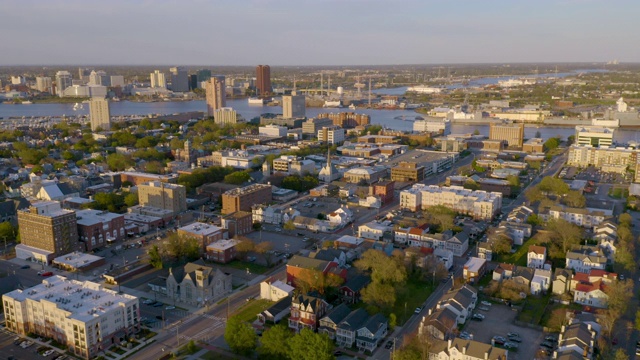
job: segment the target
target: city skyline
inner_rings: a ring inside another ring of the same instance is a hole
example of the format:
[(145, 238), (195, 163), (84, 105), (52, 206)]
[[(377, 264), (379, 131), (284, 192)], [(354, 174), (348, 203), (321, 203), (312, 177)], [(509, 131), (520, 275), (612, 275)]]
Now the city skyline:
[[(474, 2), (410, 1), (395, 3), (380, 0), (326, 1), (299, 1), (257, 0), (239, 4), (232, 1), (217, 1), (213, 4), (197, 0), (174, 3), (166, 1), (141, 1), (130, 3), (118, 0), (109, 2), (54, 1), (43, 3), (34, 0), (20, 1), (11, 0), (4, 4), (5, 11), (13, 15), (0, 24), (0, 29), (13, 34), (4, 41), (0, 65), (56, 65), (81, 64), (129, 65), (151, 64), (249, 66), (262, 63), (274, 66), (431, 64), (448, 63), (590, 62), (604, 62), (616, 59), (622, 62), (640, 62), (640, 51), (635, 48), (634, 16), (640, 5), (631, 1), (617, 1), (615, 5), (589, 0), (542, 1), (517, 3), (508, 1)], [(166, 26), (169, 18), (178, 15), (184, 22), (169, 21), (175, 26)]]

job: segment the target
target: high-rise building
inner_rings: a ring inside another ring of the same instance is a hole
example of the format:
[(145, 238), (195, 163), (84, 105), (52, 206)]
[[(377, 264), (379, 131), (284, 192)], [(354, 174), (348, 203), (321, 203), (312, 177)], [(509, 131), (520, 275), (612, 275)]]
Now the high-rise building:
[(85, 83), (89, 81), (89, 77), (91, 72), (91, 69), (87, 68), (81, 68), (81, 67), (77, 70), (79, 70), (79, 78), (82, 82), (82, 79)]
[(333, 125), (333, 120), (328, 118), (310, 118), (302, 124), (302, 134), (310, 134), (314, 136), (319, 132), (317, 131), (324, 127)]
[(88, 281), (76, 281), (57, 275), (43, 280), (41, 284), (23, 290), (19, 289), (7, 293), (2, 296), (6, 325), (6, 329), (20, 335), (34, 334), (51, 339), (64, 346), (71, 353), (81, 358), (88, 359), (94, 358), (105, 349), (132, 336), (140, 330), (140, 310), (138, 297), (126, 294), (120, 294), (116, 291), (105, 288), (100, 284)]
[(110, 86), (110, 79), (105, 71), (101, 70), (95, 71), (95, 70), (90, 73), (89, 77), (89, 81), (88, 83), (89, 85), (93, 85)]
[(91, 99), (89, 103), (90, 109), (90, 122), (92, 131), (96, 131), (99, 129), (106, 131), (110, 130), (110, 109), (109, 102), (106, 98), (96, 97)]
[(25, 79), (23, 76), (17, 75), (19, 76), (11, 76), (11, 81), (12, 85), (21, 85), (25, 83)]
[(199, 84), (203, 82), (207, 81), (211, 78), (212, 74), (211, 70), (205, 69), (201, 69), (196, 72), (197, 77), (197, 83)]
[(52, 79), (49, 77), (36, 77), (36, 89), (41, 92), (47, 92), (51, 93), (52, 89)]
[(64, 96), (64, 90), (72, 85), (72, 78), (71, 74), (67, 71), (58, 71), (56, 74), (56, 92), (60, 98)]
[(77, 222), (75, 212), (61, 208), (60, 202), (55, 201), (41, 202), (35, 203), (27, 209), (18, 211), (18, 220), (21, 244), (16, 247), (16, 256), (19, 258), (26, 258), (30, 257), (44, 262), (48, 262), (59, 256), (75, 251), (79, 249)]
[(225, 107), (226, 103), (226, 99), (225, 78), (224, 76), (217, 75), (210, 78), (206, 83), (205, 89), (207, 106), (207, 112), (208, 116), (213, 116), (215, 110)]
[(490, 123), (490, 127), (489, 140), (501, 140), (507, 142), (508, 146), (517, 147), (522, 147), (524, 138), (524, 123), (512, 123), (505, 122), (501, 123)]
[(124, 87), (125, 85), (124, 76), (120, 75), (114, 75), (110, 76), (110, 86), (113, 87)]
[(138, 191), (139, 203), (141, 206), (158, 208), (165, 210), (169, 210), (176, 214), (183, 212), (187, 210), (186, 199), (186, 189), (183, 185), (170, 184), (158, 181), (152, 181), (144, 184), (138, 185)]
[(270, 95), (272, 90), (271, 84), (270, 71), (270, 65), (258, 65), (256, 68), (256, 79), (257, 77), (256, 86), (256, 95), (260, 97), (265, 97)]
[(183, 67), (173, 67), (169, 69), (171, 73), (172, 91), (177, 92), (189, 92), (189, 81), (187, 69)]
[(155, 88), (166, 88), (165, 74), (159, 71), (160, 70), (155, 70), (154, 72), (150, 74), (150, 87)]
[(283, 111), (283, 118), (287, 119), (292, 118), (303, 118), (306, 116), (306, 112), (305, 95), (297, 95), (294, 93), (291, 95), (285, 95), (282, 97)]
[(189, 75), (189, 89), (192, 90), (197, 89), (199, 84), (197, 78), (197, 74), (193, 74)]

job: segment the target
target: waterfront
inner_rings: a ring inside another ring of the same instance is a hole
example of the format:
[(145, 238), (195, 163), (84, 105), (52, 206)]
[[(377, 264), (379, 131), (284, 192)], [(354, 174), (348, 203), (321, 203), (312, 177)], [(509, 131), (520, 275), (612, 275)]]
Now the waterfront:
[[(205, 102), (201, 100), (196, 101), (158, 102), (132, 102), (124, 101), (111, 103), (111, 116), (128, 116), (135, 115), (148, 116), (154, 114), (172, 114), (206, 110)], [(49, 117), (73, 116), (88, 116), (89, 111), (88, 104), (84, 104), (83, 109), (73, 110), (74, 104), (70, 103), (59, 103), (19, 105), (0, 103), (0, 117), (4, 119), (13, 118)], [(402, 119), (412, 119), (419, 115), (414, 110), (392, 110), (358, 109), (353, 112), (370, 115), (372, 124), (379, 125), (396, 130), (411, 131), (414, 122)], [(261, 106), (249, 105), (246, 99), (228, 99), (226, 105), (233, 108), (246, 119), (251, 119), (265, 113), (282, 113), (281, 106)], [(574, 133), (574, 127), (525, 127), (525, 138), (533, 138), (538, 130), (544, 140), (559, 135), (563, 140)], [(452, 124), (452, 133), (458, 134), (473, 133), (476, 129), (483, 135), (489, 135), (489, 125), (474, 125)], [(638, 130), (626, 129), (616, 129), (615, 140), (619, 143), (623, 143), (640, 140)], [(308, 117), (315, 117), (321, 113), (332, 112), (353, 111), (345, 108), (340, 109), (332, 108), (307, 108), (306, 113)]]

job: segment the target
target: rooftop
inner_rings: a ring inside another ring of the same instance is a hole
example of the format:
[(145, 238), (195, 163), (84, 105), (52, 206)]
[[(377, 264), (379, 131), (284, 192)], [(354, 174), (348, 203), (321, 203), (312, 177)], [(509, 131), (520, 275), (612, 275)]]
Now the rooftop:
[(233, 247), (240, 242), (239, 240), (229, 239), (223, 239), (214, 242), (206, 246), (207, 250), (214, 250), (223, 251)]
[(76, 211), (77, 221), (77, 225), (83, 225), (87, 226), (96, 224), (101, 223), (107, 223), (111, 221), (116, 218), (123, 217), (123, 215), (105, 211), (86, 209)]
[(223, 229), (214, 225), (197, 222), (184, 226), (177, 230), (191, 233), (197, 235), (206, 236), (214, 234), (223, 230)]
[(88, 281), (84, 281), (70, 280), (62, 276), (56, 275), (43, 280), (41, 284), (35, 286), (24, 290), (15, 290), (4, 295), (10, 297), (18, 301), (24, 301), (27, 299), (38, 302), (50, 302), (58, 308), (66, 310), (68, 313), (67, 317), (85, 322), (102, 315), (113, 310), (121, 308), (122, 304), (132, 301), (137, 301), (137, 298), (131, 295), (123, 294), (119, 294), (115, 291), (103, 288), (100, 284)]

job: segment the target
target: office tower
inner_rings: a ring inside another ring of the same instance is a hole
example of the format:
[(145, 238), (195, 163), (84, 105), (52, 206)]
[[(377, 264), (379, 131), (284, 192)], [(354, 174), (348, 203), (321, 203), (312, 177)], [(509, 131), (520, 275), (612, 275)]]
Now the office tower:
[[(47, 259), (39, 258), (48, 262), (57, 257), (78, 250), (79, 246), (77, 228), (77, 221), (75, 212), (68, 210), (62, 209), (60, 203), (56, 201), (47, 201), (32, 204), (28, 209), (18, 211), (18, 220), (21, 243), (20, 254), (30, 252), (29, 247), (34, 253), (39, 252)], [(15, 250), (19, 258), (18, 249)]]
[(256, 95), (260, 97), (264, 97), (270, 95), (272, 89), (271, 87), (270, 68), (268, 65), (258, 65), (256, 68), (256, 79), (257, 77), (256, 86)]
[(36, 89), (41, 92), (51, 92), (52, 83), (52, 79), (49, 77), (36, 77)]
[(155, 70), (154, 72), (150, 74), (150, 87), (155, 88), (166, 88), (165, 74), (159, 71), (160, 70)]
[(224, 76), (217, 75), (210, 78), (206, 83), (205, 89), (207, 106), (207, 112), (208, 116), (214, 116), (214, 111), (226, 106), (225, 80)]
[(597, 147), (608, 147), (612, 146), (613, 142), (615, 128), (610, 128), (598, 126), (579, 126), (581, 125), (575, 127), (576, 131), (575, 138), (575, 143), (578, 145), (589, 145)]
[(306, 116), (306, 112), (305, 95), (297, 95), (294, 93), (291, 95), (285, 95), (282, 97), (283, 111), (283, 118), (287, 119), (294, 118), (303, 118)]
[(90, 116), (91, 130), (96, 132), (99, 128), (106, 131), (110, 130), (110, 111), (108, 99), (97, 97), (90, 99)]
[[(33, 334), (55, 340), (59, 347), (64, 346), (65, 351), (74, 354), (77, 358), (90, 359), (95, 358), (115, 342), (120, 343), (120, 340), (132, 338), (140, 329), (140, 312), (139, 299), (132, 295), (122, 294), (115, 290), (108, 289), (96, 282), (72, 280), (62, 276), (56, 275), (43, 280), (41, 284), (8, 292), (2, 296), (7, 330), (23, 336)], [(81, 262), (82, 258), (75, 261)]]
[(89, 81), (88, 83), (89, 85), (93, 85), (110, 86), (110, 79), (107, 75), (105, 71), (102, 70), (96, 71), (95, 70), (90, 73), (89, 77)]
[(197, 88), (198, 88), (198, 83), (197, 76), (196, 74), (192, 74), (190, 75), (189, 76), (189, 90), (193, 90)]
[(124, 87), (125, 83), (124, 80), (124, 76), (120, 75), (114, 75), (110, 76), (110, 85), (111, 87), (115, 87), (119, 86), (120, 87)]
[(72, 78), (71, 74), (67, 71), (58, 71), (56, 74), (56, 93), (57, 93), (59, 97), (63, 97), (64, 90), (68, 87), (72, 85)]
[(501, 140), (507, 142), (508, 146), (517, 147), (522, 147), (524, 138), (524, 124), (522, 123), (518, 124), (514, 123), (502, 122), (504, 123), (490, 123), (490, 127), (489, 140)]
[(212, 75), (212, 73), (210, 70), (206, 69), (201, 69), (197, 71), (197, 83), (199, 84), (210, 79)]
[(187, 210), (186, 195), (186, 188), (181, 185), (171, 184), (158, 181), (152, 181), (150, 182), (138, 185), (138, 191), (139, 203), (141, 206), (150, 207), (171, 211), (175, 214), (183, 212)]
[(334, 125), (324, 127), (318, 131), (318, 141), (322, 142), (326, 144), (341, 144), (345, 139), (345, 130), (341, 127)]
[(173, 92), (189, 92), (189, 82), (187, 69), (183, 67), (171, 67), (170, 70), (171, 76), (172, 88), (171, 88)]
[(79, 70), (79, 78), (80, 80), (84, 80), (84, 82), (88, 82), (89, 81), (89, 77), (91, 73), (91, 70), (88, 68), (81, 68), (81, 67), (77, 70)]

